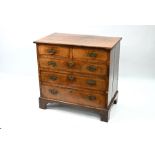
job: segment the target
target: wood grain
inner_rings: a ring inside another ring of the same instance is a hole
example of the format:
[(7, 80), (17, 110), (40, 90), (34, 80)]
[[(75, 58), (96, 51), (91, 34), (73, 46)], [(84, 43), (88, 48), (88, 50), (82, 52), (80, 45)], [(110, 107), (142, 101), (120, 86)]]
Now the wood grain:
[(110, 112), (112, 105), (117, 103), (118, 95), (118, 77), (119, 63), (120, 43), (121, 37), (109, 37), (97, 36), (81, 35), (67, 34), (55, 33), (42, 39), (35, 41), (37, 48), (38, 69), (40, 90), (39, 107), (46, 110), (48, 102), (56, 102), (85, 107), (96, 110), (101, 114), (101, 120), (106, 122), (109, 120)]
[[(107, 70), (107, 66), (106, 64), (102, 64), (91, 62), (69, 59), (59, 59), (57, 58), (53, 59), (49, 57), (40, 57), (39, 60), (40, 69), (42, 70), (57, 71), (67, 71), (72, 72), (83, 73), (93, 75), (91, 74), (96, 75), (103, 75), (103, 76), (107, 75), (108, 69)], [(88, 70), (89, 66), (92, 66), (96, 68), (96, 70), (92, 71)], [(74, 62), (74, 66), (70, 67), (68, 65), (69, 62)], [(51, 63), (52, 61), (55, 65), (52, 65), (52, 63), (51, 64), (50, 66), (50, 61)]]
[[(58, 57), (61, 58), (69, 58), (69, 48), (65, 46), (51, 45), (39, 44), (38, 47), (38, 54), (41, 55), (46, 55), (51, 57), (52, 58)], [(55, 53), (50, 53), (50, 50), (53, 50), (54, 52)]]
[[(101, 61), (105, 62), (108, 61), (109, 54), (108, 50), (103, 49), (89, 48), (84, 48), (74, 47), (73, 50), (73, 57), (74, 59), (78, 59), (82, 60), (83, 59), (88, 61), (92, 61), (94, 62), (98, 61), (103, 62)], [(91, 53), (92, 54), (95, 54), (94, 58), (93, 55), (91, 57)]]
[[(81, 105), (94, 107), (99, 108), (104, 108), (106, 103), (105, 104), (106, 98), (105, 96), (101, 94), (96, 94), (92, 92), (94, 91), (81, 91), (81, 92), (74, 89), (60, 88), (62, 87), (48, 86), (42, 85), (41, 90), (42, 97), (48, 99), (52, 99), (66, 102), (71, 103), (75, 103)], [(88, 98), (91, 96), (95, 96), (96, 97), (95, 99), (91, 98), (93, 99)], [(51, 93), (51, 90), (53, 90), (57, 92), (58, 93)]]
[(110, 55), (110, 66), (109, 70), (110, 68), (109, 75), (109, 81), (108, 96), (108, 103), (109, 105), (111, 101), (118, 88), (118, 81), (119, 65), (119, 59), (120, 47), (120, 43), (119, 43), (111, 50)]
[(36, 43), (44, 43), (49, 44), (66, 45), (78, 46), (89, 47), (96, 47), (108, 49), (112, 49), (121, 39), (121, 37), (110, 37), (96, 36), (86, 35), (70, 34), (58, 33), (54, 33), (50, 35), (36, 41), (33, 42)]
[[(81, 89), (83, 88), (93, 90), (106, 91), (107, 89), (107, 84), (108, 86), (106, 79), (102, 78), (93, 77), (93, 76), (91, 77), (81, 76), (75, 73), (70, 73), (66, 74), (54, 72), (41, 72), (41, 78), (40, 76), (41, 81), (45, 83), (45, 81), (48, 85), (48, 83), (52, 84), (56, 84), (62, 86), (64, 86), (72, 88), (81, 88)], [(92, 81), (95, 82), (94, 84), (88, 83)]]

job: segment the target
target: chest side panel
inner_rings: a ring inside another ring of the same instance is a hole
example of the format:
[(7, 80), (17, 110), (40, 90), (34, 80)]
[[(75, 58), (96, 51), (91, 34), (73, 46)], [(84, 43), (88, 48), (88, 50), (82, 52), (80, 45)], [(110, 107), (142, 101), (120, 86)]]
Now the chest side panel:
[(109, 81), (108, 96), (108, 103), (109, 105), (116, 92), (118, 88), (118, 79), (119, 65), (119, 61), (120, 47), (120, 43), (118, 43), (110, 52), (110, 60), (109, 75)]

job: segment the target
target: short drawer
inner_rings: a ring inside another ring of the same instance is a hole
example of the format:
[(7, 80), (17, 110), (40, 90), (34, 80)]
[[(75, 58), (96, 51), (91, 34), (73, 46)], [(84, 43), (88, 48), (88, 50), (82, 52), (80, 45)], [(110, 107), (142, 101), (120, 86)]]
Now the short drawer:
[(63, 46), (49, 45), (40, 44), (37, 46), (39, 55), (47, 55), (51, 57), (62, 57), (66, 58), (69, 57), (69, 48), (65, 46)]
[(98, 78), (91, 76), (92, 77), (83, 76), (77, 75), (79, 74), (71, 73), (65, 74), (53, 72), (41, 72), (40, 77), (41, 81), (45, 83), (56, 84), (61, 86), (82, 88), (90, 89), (94, 90), (105, 91), (107, 87), (107, 82), (109, 82), (104, 79)]
[(73, 72), (82, 73), (98, 75), (108, 75), (108, 68), (106, 64), (98, 64), (91, 62), (87, 62), (75, 60), (73, 60), (67, 59), (69, 60), (63, 59), (53, 59), (41, 57), (39, 59), (39, 64), (41, 69), (46, 69), (54, 71), (69, 71)]
[(103, 49), (89, 48), (84, 48), (74, 47), (73, 50), (73, 58), (78, 59), (83, 59), (95, 61), (95, 60), (97, 61), (101, 61), (105, 62), (108, 61), (109, 57), (109, 53), (108, 51)]
[(91, 107), (100, 108), (104, 108), (106, 104), (106, 96), (105, 96), (102, 94), (97, 94), (92, 91), (86, 91), (88, 92), (83, 91), (79, 91), (79, 90), (63, 88), (59, 87), (42, 85), (41, 88), (41, 97), (48, 99), (61, 101), (66, 102), (70, 104), (76, 104)]

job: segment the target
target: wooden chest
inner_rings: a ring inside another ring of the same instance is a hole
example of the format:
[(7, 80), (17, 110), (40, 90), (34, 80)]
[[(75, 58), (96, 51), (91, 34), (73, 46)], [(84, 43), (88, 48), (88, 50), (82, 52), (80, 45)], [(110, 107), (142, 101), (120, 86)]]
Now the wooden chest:
[(92, 109), (98, 111), (101, 117), (101, 120), (107, 122), (109, 118), (109, 112), (112, 105), (117, 103), (118, 92), (117, 88), (118, 78), (119, 56), (120, 48), (120, 42), (121, 38), (115, 37), (108, 37), (96, 36), (68, 34), (55, 33), (39, 40), (35, 41), (37, 49), (38, 66), (39, 76), (40, 90), (39, 107), (46, 110), (48, 102), (49, 103), (55, 102), (72, 105), (79, 106)]

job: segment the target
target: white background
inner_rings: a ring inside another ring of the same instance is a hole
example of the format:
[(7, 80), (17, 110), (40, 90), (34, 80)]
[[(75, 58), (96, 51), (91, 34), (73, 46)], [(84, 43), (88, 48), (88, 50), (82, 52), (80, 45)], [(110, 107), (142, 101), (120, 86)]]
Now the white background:
[[(142, 26), (134, 24), (153, 24), (153, 13), (154, 8), (153, 1), (120, 1), (82, 0), (75, 1), (73, 0), (46, 0), (42, 1), (32, 0), (0, 0), (0, 100), (0, 136), (0, 154), (4, 155), (15, 154), (19, 155), (36, 154), (42, 155), (43, 154), (69, 154), (88, 154), (92, 155), (99, 154), (118, 154), (122, 155), (127, 154), (144, 154), (155, 155), (154, 147), (155, 139), (155, 106), (154, 102), (155, 76), (155, 26)], [(76, 108), (70, 108), (62, 106), (58, 107), (51, 107), (47, 110), (42, 110), (38, 108), (39, 87), (38, 85), (37, 64), (35, 46), (32, 42), (37, 39), (54, 32), (74, 33), (109, 36), (118, 36), (123, 37), (121, 44), (120, 66), (119, 87), (119, 100), (118, 105), (112, 108), (110, 122), (106, 123), (100, 121), (98, 114)], [(132, 24), (127, 26), (122, 26), (125, 24)]]

